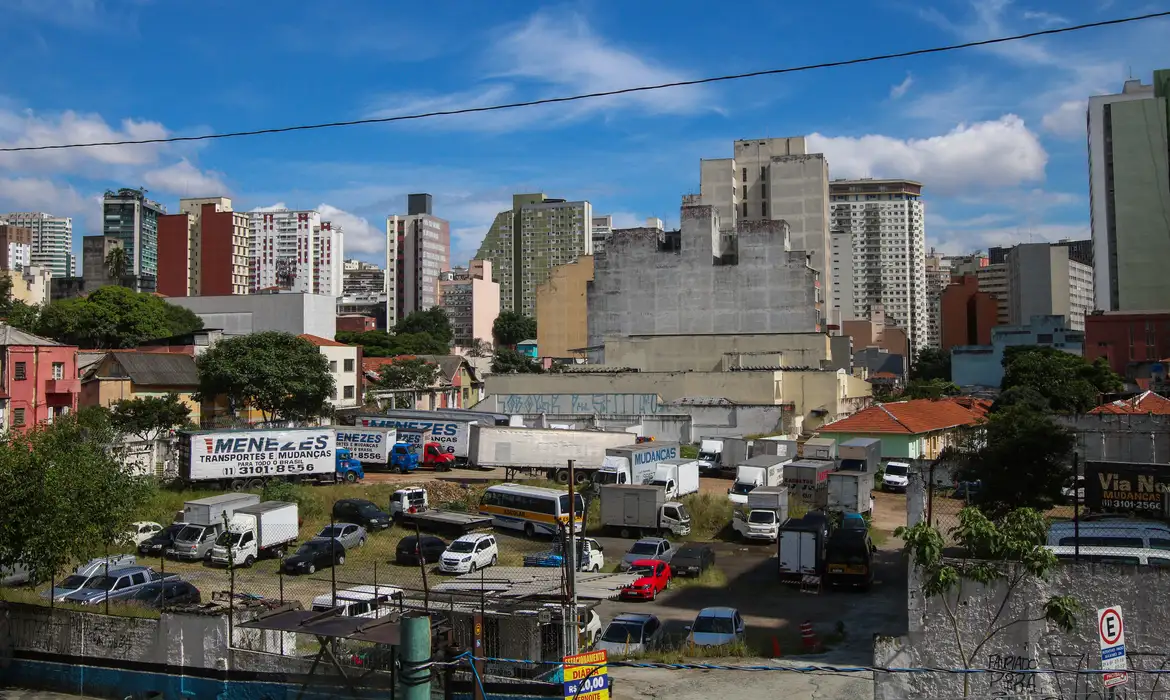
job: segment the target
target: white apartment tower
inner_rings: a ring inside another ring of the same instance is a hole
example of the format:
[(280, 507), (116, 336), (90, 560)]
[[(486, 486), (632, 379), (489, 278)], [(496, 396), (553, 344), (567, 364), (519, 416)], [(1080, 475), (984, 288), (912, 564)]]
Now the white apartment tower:
[[(879, 304), (884, 308), (886, 318), (907, 331), (912, 357), (919, 349), (932, 344), (925, 253), (924, 203), (921, 198), (922, 183), (905, 180), (862, 179), (858, 180), (835, 180), (830, 183), (830, 211), (833, 246), (832, 273), (834, 288), (829, 295), (841, 321), (869, 318), (873, 307)], [(852, 289), (835, 290), (838, 279), (843, 286), (851, 282)]]
[(274, 210), (250, 212), (251, 239), (250, 288), (252, 293), (276, 289), (287, 291), (341, 297), (343, 284), (344, 246), (342, 229), (328, 221), (322, 221), (320, 213), (315, 211)]
[(433, 215), (433, 196), (424, 192), (407, 195), (407, 215), (388, 215), (386, 222), (386, 266), (388, 323), (391, 327), (413, 312), (428, 310), (440, 304), (439, 289), (440, 274), (450, 268), (450, 222)]
[(59, 217), (40, 212), (19, 212), (15, 213), (0, 214), (0, 220), (6, 221), (13, 226), (30, 229), (32, 233), (31, 256), (31, 264), (51, 269), (53, 278), (75, 277), (77, 261), (73, 253), (73, 240), (72, 219), (68, 217)]

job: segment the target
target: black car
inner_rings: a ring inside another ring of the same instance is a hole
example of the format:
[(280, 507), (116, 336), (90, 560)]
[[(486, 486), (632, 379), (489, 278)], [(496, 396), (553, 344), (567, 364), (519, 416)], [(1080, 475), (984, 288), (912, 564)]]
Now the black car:
[(699, 575), (713, 565), (716, 557), (714, 550), (710, 545), (694, 543), (690, 543), (682, 546), (675, 554), (670, 561), (673, 576)]
[(162, 556), (165, 551), (173, 547), (175, 537), (182, 530), (185, 525), (181, 523), (170, 525), (150, 537), (139, 544), (137, 550), (140, 555), (145, 556)]
[(345, 564), (345, 547), (335, 539), (327, 540), (311, 540), (301, 545), (293, 555), (284, 559), (282, 567), (286, 574), (313, 574), (317, 569)]
[(853, 586), (867, 590), (874, 581), (873, 558), (876, 549), (866, 530), (842, 529), (834, 532), (826, 546), (824, 583), (829, 586)]
[(127, 601), (129, 602), (159, 609), (172, 606), (190, 604), (199, 604), (201, 600), (200, 592), (195, 586), (186, 581), (172, 580), (149, 584), (138, 591)]
[(373, 502), (363, 499), (343, 499), (335, 502), (332, 510), (333, 520), (340, 522), (356, 523), (363, 526), (370, 532), (389, 528), (392, 523), (390, 516)]
[(420, 553), (424, 563), (437, 563), (448, 545), (441, 538), (425, 535), (421, 537), (421, 547), (418, 536), (412, 535), (403, 538), (399, 543), (396, 549), (395, 558), (396, 563), (406, 565), (418, 565)]

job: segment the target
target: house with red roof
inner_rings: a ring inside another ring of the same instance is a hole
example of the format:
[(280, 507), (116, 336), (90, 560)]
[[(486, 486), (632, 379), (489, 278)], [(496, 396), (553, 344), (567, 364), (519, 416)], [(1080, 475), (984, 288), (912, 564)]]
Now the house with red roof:
[(986, 420), (992, 401), (969, 397), (949, 397), (940, 400), (920, 399), (876, 404), (850, 416), (821, 427), (817, 432), (818, 436), (834, 438), (839, 444), (855, 438), (876, 438), (881, 440), (883, 459), (934, 459), (945, 447), (957, 444), (962, 436)]
[(1135, 396), (1106, 403), (1091, 410), (1089, 414), (1136, 415), (1170, 415), (1170, 399), (1151, 391), (1145, 391)]
[[(481, 399), (483, 383), (467, 359), (459, 355), (407, 355), (392, 357), (364, 357), (362, 365), (370, 396), (395, 393), (400, 397), (396, 407), (423, 410), (432, 410), (442, 408), (469, 408)], [(393, 392), (374, 388), (373, 383), (378, 381), (383, 367), (404, 360), (417, 358), (439, 367), (438, 377), (432, 386), (423, 390), (397, 390)]]

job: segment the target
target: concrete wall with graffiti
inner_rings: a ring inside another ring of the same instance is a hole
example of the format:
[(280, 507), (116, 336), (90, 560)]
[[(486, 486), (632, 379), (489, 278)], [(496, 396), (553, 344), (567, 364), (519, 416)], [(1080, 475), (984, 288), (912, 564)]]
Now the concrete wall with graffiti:
[[(988, 587), (966, 584), (961, 602), (951, 598), (949, 612), (939, 597), (923, 598), (917, 577), (912, 570), (909, 587), (910, 633), (901, 637), (876, 637), (873, 665), (883, 667), (985, 668), (993, 672), (965, 676), (969, 685), (964, 693), (964, 675), (941, 673), (875, 673), (875, 700), (980, 697), (1028, 698), (1038, 700), (1079, 700), (1110, 697), (1096, 675), (1021, 673), (1037, 669), (1085, 670), (1101, 668), (1096, 613), (1097, 609), (1120, 605), (1124, 614), (1126, 645), (1130, 669), (1170, 669), (1170, 609), (1163, 602), (1170, 598), (1170, 573), (1160, 568), (1085, 564), (1059, 566), (1046, 582), (1032, 580), (1019, 586), (1005, 602), (1006, 584)], [(1083, 608), (1073, 633), (1065, 633), (1042, 620), (1044, 602), (1052, 595), (1073, 595)], [(1170, 687), (1165, 676), (1131, 673), (1122, 698), (1164, 698)], [(1005, 625), (1001, 631), (988, 637), (988, 632)]]
[[(654, 414), (664, 410), (657, 394), (617, 393), (596, 393), (594, 394), (501, 394), (488, 397), (487, 402), (494, 402), (494, 406), (491, 410), (509, 414), (553, 414), (560, 415), (583, 414), (608, 414), (631, 415)], [(485, 402), (481, 402), (475, 408), (480, 411)]]

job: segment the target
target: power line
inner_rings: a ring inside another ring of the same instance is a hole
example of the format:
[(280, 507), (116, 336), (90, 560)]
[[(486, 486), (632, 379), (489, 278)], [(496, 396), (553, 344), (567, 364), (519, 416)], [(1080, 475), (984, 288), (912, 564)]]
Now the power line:
[(488, 112), (578, 101), (612, 96), (760, 77), (863, 64), (960, 50), (1142, 21), (1170, 17), (1170, 10), (1136, 16), (1106, 20), (1009, 36), (929, 48), (850, 59), (704, 78), (518, 102), (394, 116), (229, 132), (147, 139), (12, 147), (0, 148), (0, 152), (17, 152), (197, 141), (263, 135), (425, 119), (429, 118)]

